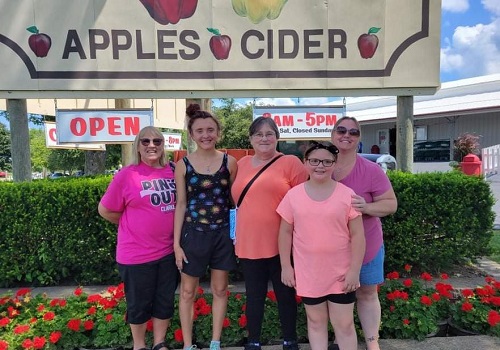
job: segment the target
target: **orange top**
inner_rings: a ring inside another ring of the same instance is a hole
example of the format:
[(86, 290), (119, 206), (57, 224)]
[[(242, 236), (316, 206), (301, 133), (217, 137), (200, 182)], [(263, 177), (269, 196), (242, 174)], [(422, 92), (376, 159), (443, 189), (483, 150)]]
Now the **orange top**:
[[(255, 259), (268, 258), (278, 255), (278, 237), (281, 218), (275, 210), (289, 189), (307, 180), (308, 173), (298, 157), (291, 155), (284, 155), (263, 172), (251, 186), (238, 209), (236, 224), (236, 255), (240, 258)], [(240, 195), (247, 184), (264, 165), (255, 167), (251, 164), (252, 156), (246, 156), (239, 160), (237, 175), (231, 190), (234, 203), (238, 202)]]

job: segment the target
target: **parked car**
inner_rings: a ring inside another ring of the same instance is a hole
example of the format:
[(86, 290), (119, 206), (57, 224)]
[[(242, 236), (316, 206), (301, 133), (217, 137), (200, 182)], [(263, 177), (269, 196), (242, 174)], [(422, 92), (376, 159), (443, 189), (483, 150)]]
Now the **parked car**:
[(55, 172), (50, 175), (49, 174), (49, 179), (57, 179), (61, 178), (65, 176), (63, 173), (59, 172)]
[(373, 162), (375, 162), (381, 166), (385, 173), (388, 170), (396, 170), (397, 166), (397, 164), (396, 159), (392, 156), (388, 154), (376, 154), (360, 153), (359, 155)]

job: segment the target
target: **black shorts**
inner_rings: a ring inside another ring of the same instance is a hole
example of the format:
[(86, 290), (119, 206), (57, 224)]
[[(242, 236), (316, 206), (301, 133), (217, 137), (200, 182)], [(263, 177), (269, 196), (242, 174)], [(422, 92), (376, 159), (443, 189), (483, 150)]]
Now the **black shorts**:
[(175, 262), (175, 255), (172, 253), (165, 257), (155, 261), (142, 264), (136, 264), (130, 265), (118, 264), (118, 269), (121, 277), (124, 283), (127, 306), (127, 322), (131, 324), (143, 324), (152, 318), (152, 317), (163, 320), (172, 318), (174, 311), (174, 303), (175, 293), (179, 280), (179, 274)]
[(338, 304), (350, 304), (356, 302), (356, 292), (350, 292), (349, 293), (335, 294), (330, 294), (325, 296), (314, 298), (306, 297), (302, 297), (302, 302), (306, 305), (317, 305), (327, 301)]
[(229, 271), (237, 268), (233, 242), (229, 235), (229, 226), (220, 229), (214, 230), (199, 231), (194, 229), (191, 225), (184, 223), (182, 231), (180, 244), (189, 263), (183, 262), (182, 272), (194, 277), (202, 277), (206, 274), (207, 267), (217, 270)]

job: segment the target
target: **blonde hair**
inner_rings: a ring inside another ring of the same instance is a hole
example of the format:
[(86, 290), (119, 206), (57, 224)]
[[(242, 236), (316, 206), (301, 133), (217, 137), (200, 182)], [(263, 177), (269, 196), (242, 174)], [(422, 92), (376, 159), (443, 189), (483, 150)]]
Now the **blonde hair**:
[(334, 126), (331, 133), (333, 135), (337, 127), (341, 122), (345, 120), (349, 120), (353, 121), (356, 125), (358, 129), (359, 131), (360, 129), (360, 139), (361, 137), (361, 128), (360, 124), (355, 117), (346, 116), (344, 116), (339, 119), (339, 121), (338, 119)]
[[(163, 146), (165, 141), (163, 134), (154, 126), (147, 126), (140, 130), (134, 141), (133, 146), (134, 151), (132, 164), (136, 165), (140, 164), (141, 160), (141, 156), (139, 151), (140, 141), (144, 136), (144, 135), (148, 133), (152, 134), (154, 138), (161, 138), (163, 141)], [(166, 165), (166, 160), (164, 146), (162, 149), (162, 154), (159, 160), (159, 163), (162, 167)]]

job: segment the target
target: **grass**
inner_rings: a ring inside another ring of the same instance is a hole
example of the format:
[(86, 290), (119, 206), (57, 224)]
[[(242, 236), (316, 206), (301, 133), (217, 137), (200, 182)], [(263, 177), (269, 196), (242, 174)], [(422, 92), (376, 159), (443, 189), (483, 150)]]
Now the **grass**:
[(493, 230), (494, 234), (489, 244), (490, 247), (492, 251), (491, 255), (488, 258), (498, 263), (500, 263), (500, 230)]

